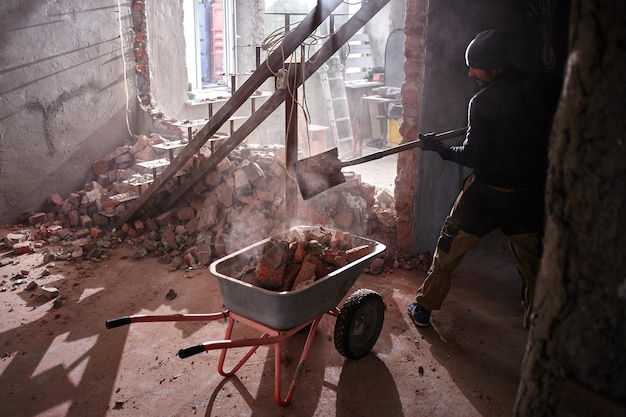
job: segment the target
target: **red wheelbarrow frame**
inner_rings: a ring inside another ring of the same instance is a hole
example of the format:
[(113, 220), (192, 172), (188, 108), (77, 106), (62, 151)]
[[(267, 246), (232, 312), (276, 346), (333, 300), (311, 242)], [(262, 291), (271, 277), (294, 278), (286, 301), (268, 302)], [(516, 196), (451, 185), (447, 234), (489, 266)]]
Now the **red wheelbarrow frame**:
[[(133, 323), (152, 322), (210, 321), (227, 319), (228, 323), (224, 340), (206, 342), (187, 348), (179, 350), (178, 357), (184, 358), (207, 351), (221, 349), (220, 358), (218, 364), (218, 373), (225, 377), (234, 375), (247, 361), (261, 345), (273, 345), (275, 358), (274, 375), (275, 400), (278, 405), (285, 406), (289, 404), (292, 398), (301, 373), (303, 369), (303, 365), (313, 341), (317, 327), (324, 315), (329, 314), (338, 318), (341, 309), (336, 308), (311, 320), (287, 330), (277, 330), (249, 318), (240, 315), (228, 310), (219, 313), (199, 314), (151, 315), (132, 315), (106, 321), (105, 325), (109, 329)], [(282, 398), (281, 369), (281, 342), (310, 325), (310, 327), (298, 365), (286, 396)], [(263, 332), (261, 336), (257, 338), (231, 340), (231, 336), (236, 321)], [(229, 371), (224, 371), (224, 365), (228, 349), (247, 347), (251, 348), (243, 358)]]

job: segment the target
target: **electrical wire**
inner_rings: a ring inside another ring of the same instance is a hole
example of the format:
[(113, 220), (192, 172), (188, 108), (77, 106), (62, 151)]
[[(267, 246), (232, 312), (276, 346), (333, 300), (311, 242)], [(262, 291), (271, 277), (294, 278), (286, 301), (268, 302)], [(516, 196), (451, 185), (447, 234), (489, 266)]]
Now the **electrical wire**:
[[(285, 84), (286, 93), (293, 103), (292, 109), (301, 108), (305, 119), (307, 142), (309, 149), (309, 155), (312, 152), (308, 127), (311, 120), (310, 112), (306, 96), (305, 77), (305, 73), (304, 68), (306, 60), (306, 56), (311, 54), (311, 49), (324, 39), (328, 38), (328, 36), (322, 36), (311, 33), (301, 45), (300, 55), (302, 70), (301, 72), (302, 80), (301, 84), (302, 88), (302, 101), (297, 100), (291, 84), (287, 83)], [(299, 25), (300, 21), (289, 24), (287, 28), (282, 27), (277, 29), (268, 35), (261, 43), (261, 48), (270, 52), (279, 48), (281, 52), (283, 64), (287, 58), (282, 47), (282, 43), (285, 37), (292, 27)], [(294, 72), (294, 80), (298, 75), (298, 67), (296, 64)], [(266, 61), (268, 68), (275, 77), (278, 72), (274, 72), (269, 66), (269, 62)], [(281, 69), (286, 70), (285, 65)], [(289, 123), (286, 130), (289, 131)], [(291, 120), (290, 116), (287, 120)]]
[(130, 127), (129, 116), (130, 111), (129, 104), (130, 97), (128, 89), (127, 66), (125, 56), (125, 47), (123, 29), (121, 13), (121, 7), (120, 0), (117, 0), (118, 12), (119, 35), (121, 48), (121, 55), (123, 66), (124, 89), (125, 93), (125, 117), (126, 125), (128, 132), (131, 136), (135, 136), (134, 135)]

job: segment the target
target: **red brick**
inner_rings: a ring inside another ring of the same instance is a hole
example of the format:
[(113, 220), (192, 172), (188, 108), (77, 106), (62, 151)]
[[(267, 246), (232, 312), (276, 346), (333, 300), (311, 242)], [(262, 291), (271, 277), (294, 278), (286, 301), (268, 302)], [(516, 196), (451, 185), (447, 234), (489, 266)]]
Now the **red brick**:
[(256, 269), (256, 275), (260, 286), (266, 289), (273, 290), (279, 290), (283, 288), (284, 282), (284, 274), (289, 254), (287, 242), (273, 239), (264, 244)]
[(182, 207), (184, 208), (179, 208), (176, 213), (176, 215), (177, 219), (181, 220), (186, 221), (193, 219), (195, 216), (195, 212), (193, 208), (191, 207)]
[(127, 153), (126, 153), (115, 158), (115, 163), (118, 164), (122, 164), (131, 162), (133, 159), (131, 155)]
[(273, 202), (275, 197), (274, 193), (270, 191), (263, 189), (256, 188), (255, 191), (256, 196), (260, 201), (267, 202)]
[(302, 265), (299, 263), (291, 263), (287, 268), (285, 274), (284, 281), (282, 289), (283, 291), (287, 291), (291, 290), (294, 284), (296, 278), (300, 270)]
[(225, 181), (224, 183), (219, 184), (215, 190), (215, 193), (220, 204), (225, 207), (232, 207), (233, 203), (233, 187), (228, 185)]
[(126, 223), (125, 222), (122, 226), (122, 231), (128, 235), (132, 237), (137, 237), (138, 235), (136, 230), (132, 227)]
[(93, 170), (96, 175), (100, 175), (107, 171), (109, 167), (108, 162), (109, 161), (103, 160), (98, 160), (100, 161), (96, 161), (93, 165)]
[(81, 226), (85, 228), (89, 228), (93, 226), (93, 222), (91, 218), (87, 215), (81, 215), (80, 218), (80, 222)]
[(90, 245), (90, 241), (88, 238), (84, 237), (73, 241), (73, 246), (84, 248), (88, 248)]
[(293, 262), (298, 263), (302, 263), (306, 254), (306, 252), (305, 243), (300, 241), (296, 243), (296, 248), (294, 252), (293, 258)]
[(25, 242), (23, 242), (17, 243), (12, 246), (13, 252), (15, 255), (19, 255), (26, 254), (33, 252), (33, 243), (29, 241)]
[(145, 227), (143, 221), (139, 220), (136, 220), (134, 223), (134, 227), (136, 231), (140, 234), (141, 234), (145, 231)]
[(311, 263), (315, 265), (315, 274), (318, 279), (327, 275), (328, 271), (326, 267), (321, 260), (317, 258), (317, 257), (310, 254), (305, 255), (304, 263), (305, 262)]
[(100, 211), (109, 211), (111, 210), (120, 204), (120, 202), (116, 200), (108, 198), (109, 197), (103, 197), (98, 200), (97, 199), (96, 205)]
[(347, 257), (347, 261), (350, 263), (371, 253), (371, 248), (367, 245), (362, 245), (364, 246), (360, 246), (347, 250), (346, 253)]
[(315, 281), (316, 276), (315, 271), (316, 266), (314, 264), (304, 261), (296, 277), (293, 285), (292, 290), (296, 290), (304, 287), (311, 284)]
[(58, 194), (51, 194), (48, 198), (48, 202), (51, 204), (55, 205), (59, 205), (63, 204), (63, 198)]
[(150, 218), (146, 220), (145, 225), (147, 230), (150, 231), (156, 231), (159, 229), (159, 225), (157, 221), (155, 219), (151, 218)]
[(155, 219), (160, 227), (164, 227), (168, 226), (172, 219), (172, 213), (169, 211), (166, 212), (161, 214)]
[(328, 249), (323, 252), (323, 259), (327, 262), (338, 267), (342, 267), (348, 264), (346, 252), (334, 249)]
[(45, 223), (47, 221), (47, 217), (45, 213), (39, 212), (41, 213), (36, 213), (30, 216), (29, 219), (29, 223), (32, 225), (36, 225)]
[(69, 223), (71, 226), (78, 226), (79, 224), (79, 214), (77, 210), (71, 210), (66, 213)]

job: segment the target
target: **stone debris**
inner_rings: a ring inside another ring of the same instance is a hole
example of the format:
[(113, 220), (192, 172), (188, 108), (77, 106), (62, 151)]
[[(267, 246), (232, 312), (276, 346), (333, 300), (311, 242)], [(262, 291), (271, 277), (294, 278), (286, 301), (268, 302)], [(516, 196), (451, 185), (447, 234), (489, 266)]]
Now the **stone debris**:
[(311, 284), (335, 270), (370, 254), (372, 249), (367, 245), (353, 246), (351, 242), (351, 234), (340, 231), (333, 232), (320, 228), (304, 231), (301, 236), (288, 241), (280, 237), (272, 237), (264, 244), (258, 257), (252, 260), (240, 273), (237, 278), (265, 289), (276, 291), (284, 291), (297, 290)]
[[(133, 257), (138, 260), (153, 256), (173, 270), (205, 268), (213, 261), (289, 228), (292, 224), (314, 224), (370, 238), (384, 243), (388, 248), (383, 255), (383, 267), (374, 262), (368, 270), (379, 273), (386, 267), (423, 268), (424, 263), (413, 256), (396, 253), (396, 216), (393, 193), (386, 189), (378, 190), (372, 185), (362, 183), (358, 175), (346, 172), (346, 182), (306, 201), (298, 200), (297, 213), (294, 207), (286, 207), (285, 198), (286, 181), (294, 181), (286, 174), (284, 145), (242, 145), (235, 149), (171, 208), (149, 207), (142, 216), (113, 230), (113, 224), (151, 180), (153, 170), (138, 165), (146, 161), (167, 158), (169, 150), (155, 148), (150, 145), (167, 144), (181, 138), (154, 134), (136, 136), (134, 145), (122, 146), (95, 162), (87, 176), (84, 189), (65, 195), (51, 194), (41, 211), (24, 213), (21, 217), (26, 227), (19, 225), (0, 240), (2, 246), (16, 256), (44, 248), (44, 262), (66, 261), (77, 262), (106, 260), (108, 250), (123, 244), (136, 247)], [(211, 156), (211, 148), (207, 145), (178, 173), (182, 175), (190, 173)], [(348, 253), (326, 251), (324, 263), (338, 266), (347, 262)], [(179, 180), (175, 177), (164, 186), (170, 192), (176, 189)], [(312, 268), (308, 264), (298, 279), (306, 283), (304, 272)], [(299, 275), (291, 270), (294, 281)], [(219, 149), (220, 141), (213, 145)]]
[(36, 290), (35, 295), (39, 300), (44, 301), (48, 301), (54, 299), (59, 296), (60, 293), (58, 289), (54, 287), (48, 286), (39, 286)]

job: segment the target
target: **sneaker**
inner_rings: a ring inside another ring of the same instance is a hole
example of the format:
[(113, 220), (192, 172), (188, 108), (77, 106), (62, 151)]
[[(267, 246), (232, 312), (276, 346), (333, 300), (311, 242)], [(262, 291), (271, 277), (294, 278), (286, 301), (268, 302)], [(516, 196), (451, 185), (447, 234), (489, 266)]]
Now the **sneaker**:
[(426, 327), (430, 326), (430, 319), (431, 311), (424, 308), (417, 302), (414, 302), (409, 305), (407, 310), (409, 315), (415, 324), (416, 325), (422, 327)]

